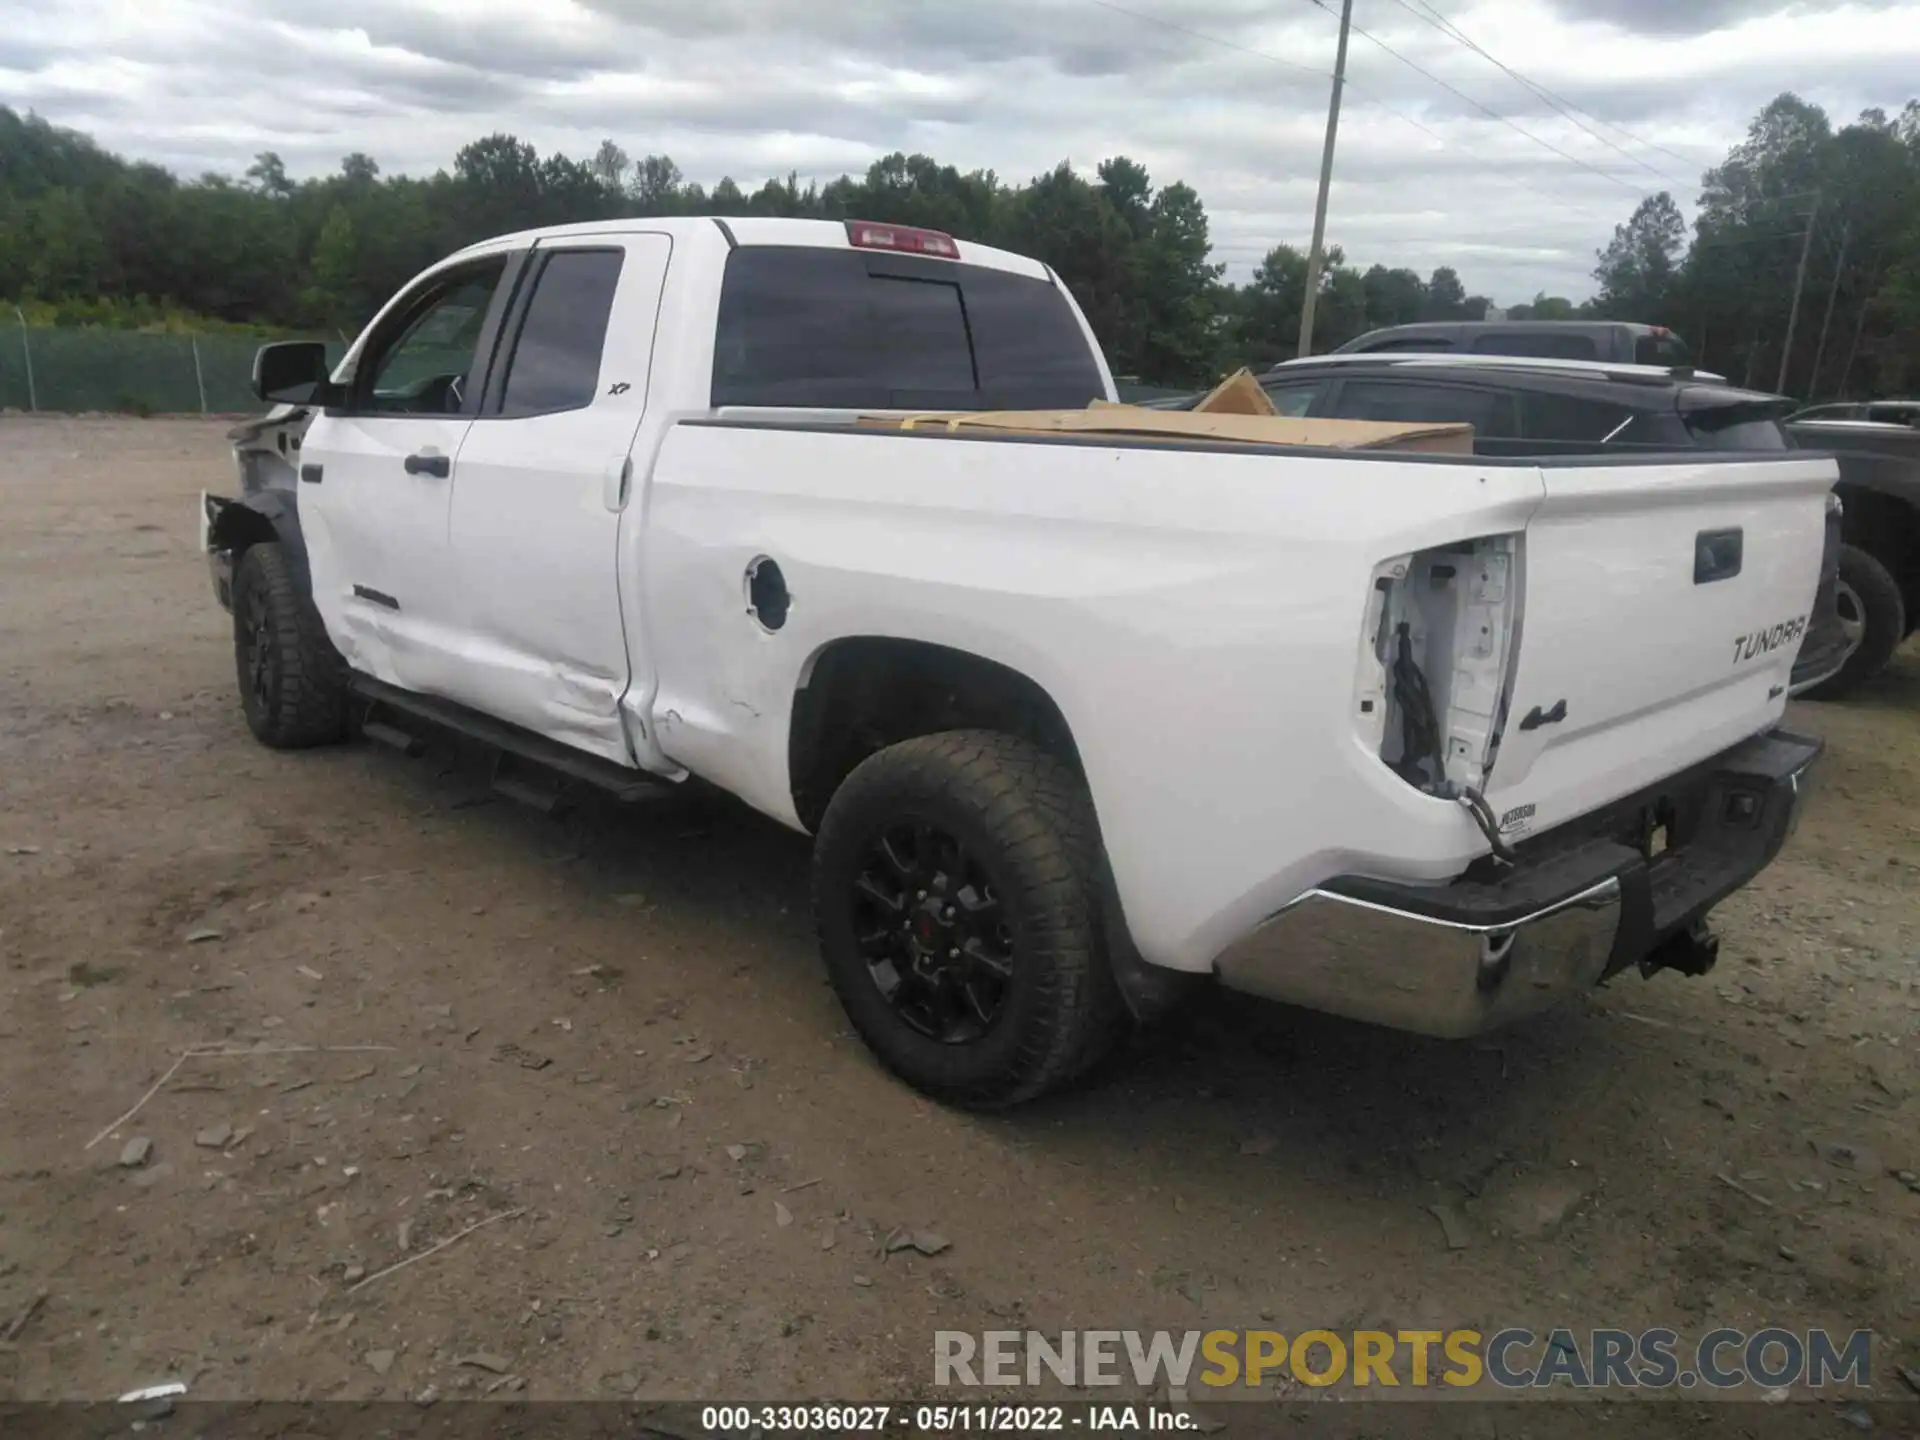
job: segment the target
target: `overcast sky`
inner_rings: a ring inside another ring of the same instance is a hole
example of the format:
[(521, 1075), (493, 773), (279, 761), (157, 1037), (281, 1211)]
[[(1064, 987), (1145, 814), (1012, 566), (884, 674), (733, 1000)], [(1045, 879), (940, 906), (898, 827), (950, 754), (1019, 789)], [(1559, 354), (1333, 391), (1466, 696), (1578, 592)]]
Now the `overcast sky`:
[[(1054, 0), (57, 0), (0, 0), (0, 101), (89, 132), (110, 148), (187, 172), (243, 170), (257, 150), (276, 149), (297, 176), (331, 170), (351, 150), (369, 151), (388, 172), (442, 169), (465, 140), (498, 129), (584, 158), (608, 135), (634, 154), (667, 152), (689, 176), (709, 184), (729, 173), (748, 190), (774, 172), (826, 180), (896, 148), (1022, 180), (1066, 158), (1085, 170), (1115, 152), (1143, 161), (1157, 181), (1187, 180), (1207, 203), (1218, 257), (1240, 278), (1272, 243), (1307, 243), (1340, 1), (1333, 0), (1168, 0)], [(1462, 93), (1453, 95), (1355, 33), (1328, 231), (1353, 262), (1457, 267), (1469, 288), (1510, 304), (1541, 290), (1584, 297), (1595, 250), (1648, 191), (1670, 187), (1683, 203), (1765, 100), (1790, 87), (1846, 121), (1868, 104), (1894, 110), (1920, 91), (1920, 0), (1828, 6), (1785, 0), (1430, 0), (1355, 0), (1355, 23)], [(1584, 129), (1428, 21), (1436, 11), (1494, 57), (1582, 111)]]

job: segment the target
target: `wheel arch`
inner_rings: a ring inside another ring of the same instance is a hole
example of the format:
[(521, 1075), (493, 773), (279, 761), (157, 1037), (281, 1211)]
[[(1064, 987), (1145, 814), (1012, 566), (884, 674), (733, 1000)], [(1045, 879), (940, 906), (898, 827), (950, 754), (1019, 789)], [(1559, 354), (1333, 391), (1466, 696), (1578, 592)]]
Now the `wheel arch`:
[(1084, 782), (1085, 772), (1070, 726), (1060, 706), (1042, 685), (1018, 669), (970, 651), (923, 640), (870, 635), (837, 637), (813, 652), (799, 674), (789, 723), (788, 772), (794, 808), (804, 827), (813, 832), (838, 786), (864, 758), (894, 743), (942, 731), (973, 728), (999, 730), (1028, 740), (1067, 763)]
[(310, 588), (308, 560), (297, 509), (292, 497), (279, 491), (257, 492), (223, 506), (209, 524), (208, 547), (228, 553), (235, 566), (251, 546), (262, 543), (280, 543), (302, 588)]
[(1843, 502), (1842, 541), (1873, 556), (1888, 568), (1899, 585), (1906, 604), (1909, 632), (1920, 625), (1920, 507), (1906, 497), (1844, 481), (1835, 487)]
[[(789, 779), (796, 813), (807, 830), (814, 833), (840, 783), (867, 757), (903, 740), (956, 729), (991, 729), (1026, 739), (1064, 763), (1084, 787), (1089, 780), (1068, 719), (1049, 691), (1023, 671), (973, 652), (932, 642), (879, 636), (837, 637), (814, 652), (800, 672), (791, 714), (788, 747)], [(1149, 964), (1141, 955), (1128, 923), (1102, 837), (1097, 805), (1089, 806), (1107, 964), (1127, 1008), (1136, 1021), (1147, 1022), (1169, 1011), (1202, 977)]]

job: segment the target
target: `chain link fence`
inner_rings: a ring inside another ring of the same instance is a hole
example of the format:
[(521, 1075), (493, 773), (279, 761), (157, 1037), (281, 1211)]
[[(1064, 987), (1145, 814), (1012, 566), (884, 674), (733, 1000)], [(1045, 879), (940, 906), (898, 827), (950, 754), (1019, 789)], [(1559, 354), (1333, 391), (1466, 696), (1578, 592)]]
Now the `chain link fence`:
[[(250, 389), (253, 358), (261, 342), (245, 336), (159, 334), (98, 328), (7, 327), (0, 329), (0, 409), (55, 412), (113, 411), (140, 414), (247, 413), (263, 408)], [(329, 345), (329, 356), (337, 361), (345, 346)]]

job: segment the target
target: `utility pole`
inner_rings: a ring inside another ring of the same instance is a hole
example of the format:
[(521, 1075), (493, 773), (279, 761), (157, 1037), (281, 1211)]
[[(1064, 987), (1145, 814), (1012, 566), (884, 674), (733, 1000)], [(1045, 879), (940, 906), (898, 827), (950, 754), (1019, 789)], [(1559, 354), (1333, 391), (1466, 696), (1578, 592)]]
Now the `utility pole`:
[(1343, 0), (1329, 110), (1321, 166), (1298, 345), (1299, 357), (1311, 355), (1317, 294), (1324, 261), (1324, 239), (1331, 178), (1346, 65), (1353, 0)]
[(1866, 271), (1866, 282), (1861, 288), (1862, 298), (1851, 343), (1849, 347), (1841, 378), (1835, 392), (1838, 398), (1846, 398), (1851, 375), (1863, 335), (1869, 309), (1881, 277), (1885, 249), (1884, 245), (1878, 248)]
[(1837, 298), (1837, 294), (1844, 267), (1850, 236), (1850, 221), (1843, 228), (1827, 305), (1825, 311), (1816, 350), (1813, 372), (1809, 380), (1807, 399), (1816, 401), (1819, 397), (1818, 381)]
[(1809, 264), (1811, 245), (1821, 197), (1820, 192), (1815, 191), (1810, 209), (1795, 281), (1795, 286), (1783, 348), (1776, 389), (1776, 393), (1785, 394), (1791, 354), (1807, 269)]

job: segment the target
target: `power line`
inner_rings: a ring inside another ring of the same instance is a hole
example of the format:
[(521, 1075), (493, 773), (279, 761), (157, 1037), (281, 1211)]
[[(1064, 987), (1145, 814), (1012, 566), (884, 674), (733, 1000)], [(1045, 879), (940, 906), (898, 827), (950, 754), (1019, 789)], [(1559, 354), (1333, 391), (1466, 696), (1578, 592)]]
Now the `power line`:
[[(1196, 30), (1184, 25), (1114, 3), (1110, 0), (1087, 0), (1090, 4), (1194, 39), (1256, 58), (1320, 79), (1332, 81), (1332, 71), (1319, 70), (1240, 43)], [(1444, 146), (1446, 142), (1442, 136), (1418, 120), (1388, 104), (1361, 91), (1349, 82), (1346, 87), (1351, 92), (1422, 132)]]
[[(1605, 120), (1544, 86), (1535, 86), (1541, 93), (1565, 104), (1639, 145), (1664, 155), (1686, 166), (1693, 167), (1700, 163), (1698, 159), (1685, 156), (1640, 135), (1615, 122)], [(1476, 50), (1481, 49), (1460, 28), (1425, 0), (1415, 0), (1421, 7), (1443, 21), (1463, 41)]]
[[(1213, 45), (1329, 81), (1333, 72), (1318, 70), (1258, 49), (1115, 3), (1111, 0), (1086, 0), (1100, 8)], [(1424, 123), (1354, 85), (1349, 78), (1345, 87), (1350, 93), (1427, 135), (1439, 146), (1471, 159), (1487, 163), (1486, 158), (1452, 143)], [(1565, 198), (1522, 180), (1495, 171), (1492, 178), (1528, 191), (1565, 208), (1596, 219), (1604, 218), (1585, 206), (1569, 203)]]
[[(1628, 182), (1577, 157), (1533, 133), (1427, 70), (1369, 32), (1355, 25), (1353, 30), (1378, 48), (1433, 83), (1500, 123), (1572, 164), (1637, 194), (1645, 193)], [(1325, 0), (1308, 1), (1329, 14), (1334, 13)]]
[[(1487, 51), (1441, 12), (1424, 0), (1393, 0), (1401, 8), (1488, 61), (1594, 139), (1671, 185), (1686, 187), (1689, 182), (1674, 179), (1595, 129), (1580, 118), (1579, 108), (1516, 70)], [(1639, 144), (1660, 149), (1622, 130)]]

